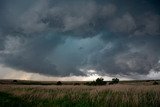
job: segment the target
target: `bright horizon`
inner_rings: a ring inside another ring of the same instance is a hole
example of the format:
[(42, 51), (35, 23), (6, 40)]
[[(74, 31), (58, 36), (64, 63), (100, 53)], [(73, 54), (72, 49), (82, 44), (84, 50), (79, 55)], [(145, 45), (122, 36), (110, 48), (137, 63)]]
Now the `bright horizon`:
[(0, 71), (1, 71), (3, 75), (0, 74), (0, 79), (10, 79), (25, 80), (42, 81), (92, 81), (97, 79), (95, 78), (103, 77), (105, 81), (109, 81), (113, 79), (111, 78), (119, 78), (121, 80), (153, 80), (159, 79), (160, 73), (152, 72), (150, 72), (147, 76), (145, 75), (141, 75), (141, 79), (139, 76), (139, 79), (138, 78), (134, 78), (117, 75), (115, 76), (105, 76), (94, 74), (93, 74), (86, 76), (76, 76), (60, 77), (46, 76), (41, 74), (35, 73), (29, 73), (22, 71), (17, 71), (13, 69), (8, 68), (0, 66)]

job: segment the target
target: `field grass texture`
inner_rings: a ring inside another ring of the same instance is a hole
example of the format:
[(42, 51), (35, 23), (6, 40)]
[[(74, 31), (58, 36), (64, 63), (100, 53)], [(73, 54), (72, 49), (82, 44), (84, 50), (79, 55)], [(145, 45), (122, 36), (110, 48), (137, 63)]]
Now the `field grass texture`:
[(117, 85), (96, 86), (92, 86), (78, 85), (80, 86), (66, 85), (59, 86), (53, 85), (43, 85), (45, 86), (39, 85), (0, 85), (0, 107), (7, 107), (5, 106), (12, 107), (29, 107), (27, 106), (34, 107), (160, 107), (160, 85), (133, 85), (115, 84)]

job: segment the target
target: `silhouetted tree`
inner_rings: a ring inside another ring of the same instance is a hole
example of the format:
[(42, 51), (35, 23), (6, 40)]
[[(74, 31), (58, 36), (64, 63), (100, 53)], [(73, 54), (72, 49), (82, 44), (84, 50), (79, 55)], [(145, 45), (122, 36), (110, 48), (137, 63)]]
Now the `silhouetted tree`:
[(18, 81), (17, 80), (13, 80), (13, 83), (17, 83)]
[(155, 81), (154, 80), (153, 85), (158, 85), (158, 83), (159, 82)]
[(146, 80), (146, 82), (150, 82), (150, 80)]
[(113, 78), (111, 82), (109, 82), (109, 85), (116, 84), (120, 81), (119, 80), (118, 78)]
[(80, 85), (80, 83), (74, 83), (74, 85)]
[(59, 81), (55, 84), (58, 85), (62, 85), (62, 83), (63, 82)]
[(105, 85), (106, 83), (103, 78), (97, 78), (96, 80), (96, 84), (99, 85)]
[(92, 86), (99, 85), (106, 85), (107, 82), (103, 80), (105, 79), (102, 78), (97, 78), (96, 81), (88, 82), (85, 83), (85, 85), (94, 85)]
[(93, 81), (89, 84), (92, 85), (97, 85), (96, 81)]

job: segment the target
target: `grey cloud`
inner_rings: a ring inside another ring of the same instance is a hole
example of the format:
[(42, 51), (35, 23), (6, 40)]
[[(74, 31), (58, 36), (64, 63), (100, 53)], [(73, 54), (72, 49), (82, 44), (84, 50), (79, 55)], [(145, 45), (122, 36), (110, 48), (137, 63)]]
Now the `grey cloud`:
[[(45, 36), (41, 36), (33, 38), (25, 38), (15, 37), (9, 36), (7, 40), (6, 38), (5, 45), (5, 50), (0, 54), (1, 56), (2, 63), (6, 65), (7, 66), (14, 68), (18, 70), (25, 70), (29, 72), (35, 72), (50, 75), (58, 75), (58, 73), (56, 70), (56, 66), (48, 61), (46, 57), (48, 53), (49, 52), (55, 48), (57, 44), (58, 44), (61, 42), (61, 38), (54, 36), (55, 37)], [(60, 73), (59, 75), (61, 75)]]
[(159, 63), (155, 65), (153, 69), (155, 70), (153, 71), (160, 72), (160, 63), (158, 62)]
[(112, 16), (116, 13), (117, 9), (118, 8), (114, 5), (112, 4), (108, 4), (104, 6), (101, 6), (101, 10), (102, 9), (100, 13), (100, 15), (102, 15), (104, 17)]
[(145, 15), (141, 16), (141, 21), (140, 19), (139, 24), (140, 28), (135, 31), (134, 34), (134, 35), (139, 36), (143, 35), (142, 36), (148, 35), (155, 36), (155, 35), (159, 36), (160, 34), (160, 15), (157, 14), (147, 13)]
[[(61, 76), (76, 75), (86, 75), (87, 72), (83, 72), (79, 69), (95, 69), (100, 74), (120, 74), (129, 75), (134, 73), (139, 74), (148, 74), (151, 69), (155, 69), (160, 57), (160, 26), (159, 28), (160, 19), (159, 14), (152, 4), (145, 5), (132, 1), (133, 7), (131, 7), (120, 1), (108, 1), (90, 0), (88, 1), (84, 0), (80, 1), (70, 0), (69, 1), (49, 0), (28, 1), (22, 2), (22, 0), (17, 0), (14, 2), (10, 0), (0, 1), (0, 5), (3, 5), (0, 10), (0, 63), (6, 66), (19, 70), (23, 70), (29, 72), (34, 72), (49, 75)], [(132, 8), (137, 5), (138, 9)], [(143, 9), (139, 10), (142, 5)]]
[(118, 65), (118, 67), (119, 67), (121, 71), (129, 71), (126, 73), (136, 73), (147, 74), (149, 70), (150, 71), (154, 65), (155, 64), (157, 63), (157, 59), (156, 55), (152, 60), (152, 57), (149, 56), (143, 53), (144, 54), (136, 52), (134, 53), (130, 53), (123, 55), (118, 55), (116, 58), (116, 65)]
[(135, 30), (136, 28), (136, 24), (134, 18), (132, 16), (132, 14), (131, 16), (128, 12), (127, 14), (125, 14), (119, 18), (117, 18), (111, 21), (110, 26), (112, 31), (114, 32), (129, 33)]
[(3, 46), (4, 42), (4, 37), (1, 35), (3, 35), (0, 31), (0, 51), (4, 49), (4, 44)]
[(97, 28), (102, 26), (100, 25), (99, 24), (99, 19), (103, 19), (111, 16), (115, 13), (116, 9), (116, 6), (112, 4), (105, 4), (102, 6), (98, 5), (93, 1), (84, 2), (86, 1), (78, 2), (73, 2), (73, 3), (70, 1), (63, 4), (60, 3), (59, 5), (52, 6), (48, 3), (53, 2), (48, 0), (46, 1), (36, 2), (35, 5), (34, 5), (27, 10), (22, 13), (18, 19), (21, 21), (19, 22), (15, 22), (18, 30), (20, 29), (23, 30), (24, 33), (37, 33), (46, 31), (50, 30), (58, 32), (69, 33), (80, 36), (83, 35), (89, 36), (94, 35), (96, 35), (98, 30)]
[(126, 38), (116, 41), (118, 40), (111, 40), (110, 43), (106, 44), (101, 50), (97, 51), (93, 54), (91, 54), (89, 59), (88, 60), (88, 64), (90, 68), (95, 69), (101, 73), (116, 74), (121, 74), (130, 75), (135, 73), (136, 74), (148, 74), (151, 69), (154, 69), (154, 66), (158, 63), (160, 51), (155, 49), (158, 49), (160, 44), (157, 42), (158, 43), (153, 43), (157, 41), (152, 40), (150, 42), (148, 37), (145, 37), (148, 39), (144, 40), (139, 38), (141, 40), (138, 40), (134, 38), (129, 38), (133, 40), (132, 41)]

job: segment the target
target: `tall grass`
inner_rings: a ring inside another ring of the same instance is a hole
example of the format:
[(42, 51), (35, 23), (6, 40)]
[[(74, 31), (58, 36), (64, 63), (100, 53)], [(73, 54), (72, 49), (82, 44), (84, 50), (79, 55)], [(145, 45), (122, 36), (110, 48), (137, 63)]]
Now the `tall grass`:
[[(83, 107), (160, 107), (160, 87), (159, 85), (155, 86), (151, 85), (147, 86), (143, 85), (137, 85), (139, 86), (133, 85), (117, 85), (97, 86), (82, 86), (84, 85), (76, 86), (65, 86), (67, 85), (59, 86), (54, 86), (56, 85), (50, 86), (43, 86), (39, 85), (35, 86), (33, 85), (29, 86), (23, 85), (0, 85), (0, 99), (4, 99), (0, 101), (0, 107), (1, 107), (6, 104), (4, 103), (7, 97), (7, 95), (13, 100), (9, 100), (7, 104), (9, 103), (13, 103), (18, 101), (22, 102), (20, 101), (26, 102), (22, 105), (28, 105), (31, 107)], [(5, 92), (6, 96), (6, 97), (1, 97)]]

